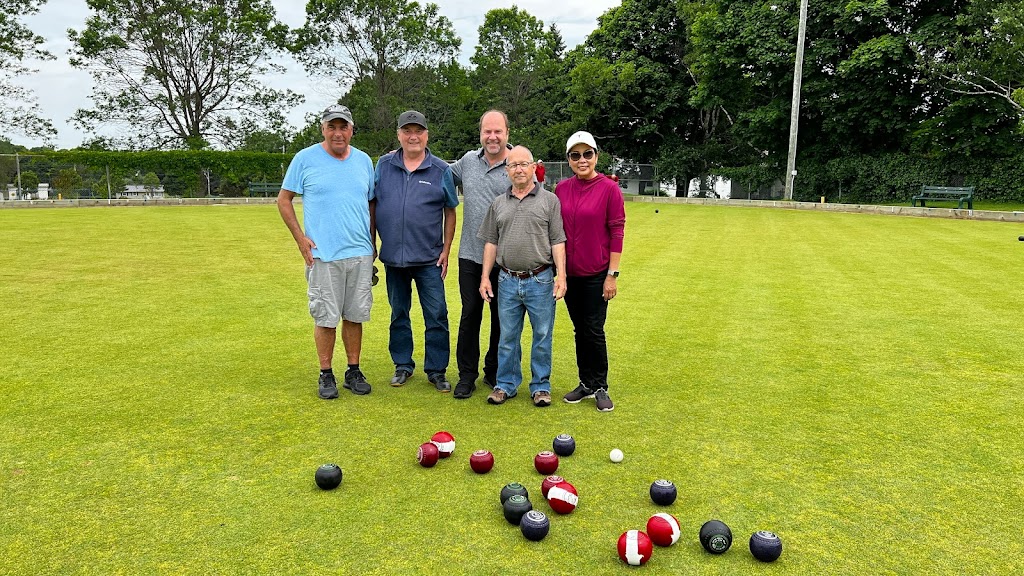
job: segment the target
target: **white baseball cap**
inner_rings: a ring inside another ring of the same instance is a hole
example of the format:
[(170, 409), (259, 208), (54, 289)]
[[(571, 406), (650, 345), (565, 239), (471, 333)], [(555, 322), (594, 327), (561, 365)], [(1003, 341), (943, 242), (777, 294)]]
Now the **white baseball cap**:
[(566, 148), (566, 154), (576, 145), (581, 143), (586, 144), (597, 151), (598, 147), (593, 136), (589, 132), (583, 131), (578, 131), (571, 135), (567, 141)]

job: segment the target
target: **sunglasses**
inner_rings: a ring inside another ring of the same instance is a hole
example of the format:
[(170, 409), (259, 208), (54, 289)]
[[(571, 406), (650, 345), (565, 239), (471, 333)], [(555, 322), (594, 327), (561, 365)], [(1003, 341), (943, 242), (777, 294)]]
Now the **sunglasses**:
[(582, 152), (574, 151), (568, 153), (568, 158), (573, 161), (578, 161), (582, 158), (589, 160), (593, 159), (596, 153), (594, 149), (589, 149), (581, 153)]

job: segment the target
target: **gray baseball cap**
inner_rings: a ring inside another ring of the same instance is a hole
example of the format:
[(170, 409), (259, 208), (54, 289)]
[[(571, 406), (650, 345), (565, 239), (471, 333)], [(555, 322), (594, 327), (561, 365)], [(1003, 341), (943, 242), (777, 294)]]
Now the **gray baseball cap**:
[(405, 126), (411, 124), (419, 125), (425, 129), (428, 129), (426, 119), (422, 113), (412, 110), (404, 112), (398, 117), (398, 128), (400, 129)]
[(321, 123), (326, 123), (336, 119), (342, 119), (354, 126), (354, 123), (351, 112), (348, 107), (338, 104), (327, 107), (322, 114)]

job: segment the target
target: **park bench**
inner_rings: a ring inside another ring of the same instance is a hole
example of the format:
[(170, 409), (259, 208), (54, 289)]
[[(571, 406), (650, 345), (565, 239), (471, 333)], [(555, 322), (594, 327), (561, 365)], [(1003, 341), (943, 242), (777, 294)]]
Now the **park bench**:
[(248, 188), (250, 197), (259, 196), (276, 196), (280, 191), (282, 186), (282, 182), (250, 182)]
[(912, 196), (912, 207), (916, 206), (919, 201), (921, 207), (925, 207), (925, 200), (931, 200), (940, 201), (945, 200), (947, 201), (958, 200), (958, 209), (962, 209), (965, 201), (969, 210), (973, 210), (973, 199), (974, 187), (950, 187), (932, 186), (924, 185), (920, 194)]

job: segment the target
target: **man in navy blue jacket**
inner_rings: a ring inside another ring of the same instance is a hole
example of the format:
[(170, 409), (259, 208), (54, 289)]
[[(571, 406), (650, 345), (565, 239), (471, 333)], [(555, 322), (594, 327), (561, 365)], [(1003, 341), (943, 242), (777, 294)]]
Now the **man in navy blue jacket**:
[(447, 163), (431, 154), (427, 147), (428, 137), (427, 121), (421, 113), (410, 110), (399, 115), (397, 135), (402, 148), (379, 158), (375, 172), (375, 198), (371, 203), (371, 237), (375, 248), (378, 231), (381, 239), (379, 258), (385, 267), (388, 298), (392, 310), (389, 341), (389, 350), (396, 369), (390, 385), (402, 386), (414, 372), (413, 339), (410, 315), (413, 282), (415, 282), (425, 325), (425, 348), (423, 368), (430, 382), (441, 392), (450, 392), (451, 386), (445, 374), (450, 358), (449, 330), (444, 283), (456, 227), (456, 208), (458, 201), (452, 172)]

